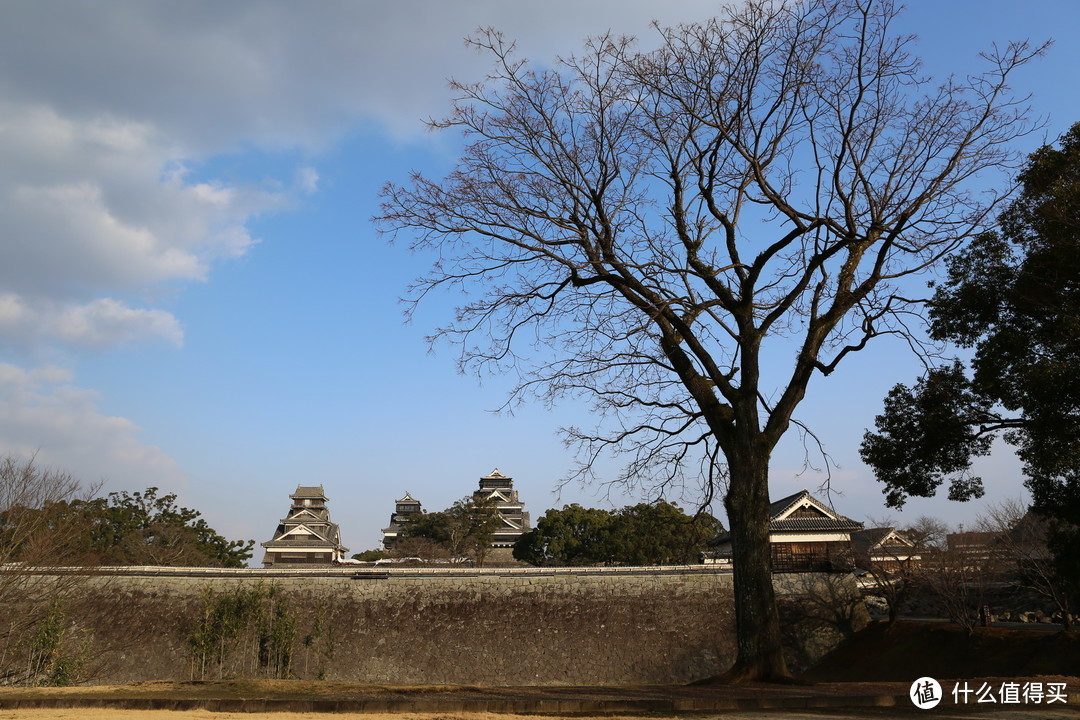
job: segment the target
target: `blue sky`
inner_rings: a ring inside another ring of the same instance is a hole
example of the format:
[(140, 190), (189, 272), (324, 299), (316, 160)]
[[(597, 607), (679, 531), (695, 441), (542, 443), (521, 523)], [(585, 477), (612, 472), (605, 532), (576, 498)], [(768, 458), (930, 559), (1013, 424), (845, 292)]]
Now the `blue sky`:
[[(453, 312), (448, 298), (429, 304), (406, 326), (398, 299), (430, 260), (375, 234), (378, 187), (417, 168), (433, 176), (452, 166), (457, 139), (425, 132), (421, 119), (442, 114), (448, 106), (447, 78), (478, 79), (485, 63), (461, 41), (478, 26), (493, 25), (519, 41), (525, 55), (542, 63), (577, 49), (584, 37), (612, 30), (652, 42), (651, 19), (666, 25), (709, 17), (718, 3), (618, 1), (521, 3), (499, 1), (323, 2), (47, 2), (0, 1), (0, 399), (0, 452), (38, 453), (38, 460), (113, 491), (157, 486), (177, 494), (229, 537), (267, 541), (296, 484), (324, 484), (346, 544), (356, 551), (376, 546), (395, 499), (407, 490), (433, 510), (467, 494), (494, 466), (512, 476), (534, 518), (565, 501), (607, 506), (650, 498), (601, 486), (553, 491), (573, 463), (556, 429), (587, 420), (582, 405), (526, 406), (498, 415), (511, 380), (457, 375), (453, 347), (427, 348), (423, 337)], [(1078, 88), (1080, 2), (1042, 0), (914, 1), (899, 29), (917, 34), (927, 71), (939, 76), (979, 70), (978, 53), (997, 41), (1057, 39), (1047, 56), (1018, 72), (1013, 85), (1048, 123), (1022, 150), (1058, 136), (1080, 116)], [(858, 519), (885, 516), (880, 489), (857, 457), (858, 442), (889, 386), (915, 377), (919, 364), (899, 345), (885, 342), (831, 377), (816, 379), (799, 416), (818, 432), (833, 458), (837, 509)], [(803, 450), (794, 433), (776, 453), (771, 473), (774, 497), (821, 484), (821, 473), (803, 469)], [(992, 501), (1020, 495), (1018, 465), (1005, 451), (983, 465)], [(980, 507), (941, 500), (912, 501), (900, 521), (929, 514), (971, 524)]]

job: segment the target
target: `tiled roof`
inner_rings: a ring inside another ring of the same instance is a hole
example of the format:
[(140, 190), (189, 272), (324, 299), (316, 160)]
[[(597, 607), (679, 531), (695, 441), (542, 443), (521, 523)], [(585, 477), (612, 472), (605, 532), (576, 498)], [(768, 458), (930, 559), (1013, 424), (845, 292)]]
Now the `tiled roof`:
[(853, 549), (856, 553), (867, 553), (874, 547), (884, 540), (895, 528), (890, 527), (884, 527), (880, 528), (870, 528), (861, 530), (852, 533), (851, 537)]
[(839, 516), (835, 518), (821, 517), (791, 517), (780, 520), (770, 521), (769, 526), (770, 531), (777, 531), (781, 532), (809, 530), (859, 530), (863, 527), (862, 523), (850, 519), (844, 516)]
[(318, 486), (299, 486), (298, 484), (296, 491), (289, 497), (294, 498), (325, 498), (324, 490), (322, 485)]
[(306, 547), (315, 547), (331, 549), (337, 549), (339, 544), (325, 541), (326, 540), (295, 540), (289, 538), (285, 539), (274, 540), (261, 543), (261, 546), (268, 549), (279, 549), (286, 550), (290, 548)]
[[(769, 526), (770, 532), (829, 531), (853, 531), (862, 529), (863, 524), (840, 514), (828, 508), (818, 501), (805, 489), (771, 503), (769, 510), (770, 519)], [(803, 501), (808, 501), (813, 505), (821, 508), (828, 512), (831, 516), (801, 516), (778, 518)], [(724, 531), (708, 545), (717, 545), (730, 541), (731, 535), (729, 531)]]
[(865, 528), (867, 529), (851, 533), (851, 549), (857, 555), (868, 555), (871, 549), (877, 546), (877, 544), (886, 539), (893, 530), (893, 528)]
[(774, 501), (770, 504), (770, 517), (775, 517), (781, 514), (791, 506), (804, 497), (809, 495), (808, 491), (803, 490), (781, 499)]

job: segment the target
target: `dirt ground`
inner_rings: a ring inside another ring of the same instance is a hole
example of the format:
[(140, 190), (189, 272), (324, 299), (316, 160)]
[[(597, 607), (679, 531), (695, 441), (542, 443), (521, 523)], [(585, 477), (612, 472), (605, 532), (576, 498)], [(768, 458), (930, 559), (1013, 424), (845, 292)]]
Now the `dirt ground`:
[[(936, 720), (1078, 720), (1080, 711), (1070, 709), (1044, 710), (934, 712), (930, 715), (885, 710), (871, 711), (864, 709), (840, 710), (816, 712), (766, 711), (713, 714), (627, 716), (621, 715), (595, 716), (604, 720), (848, 720), (852, 718), (911, 718), (932, 716)], [(256, 716), (249, 713), (223, 713), (203, 711), (153, 711), (98, 709), (49, 709), (45, 710), (0, 710), (0, 720), (252, 720), (256, 717), (270, 717), (274, 720), (327, 720), (326, 714), (310, 713), (276, 713)], [(332, 720), (534, 720), (544, 716), (511, 714), (469, 713), (430, 714), (420, 713), (390, 714), (359, 714), (346, 713), (331, 715)], [(573, 720), (590, 720), (582, 716), (574, 716)]]
[[(75, 709), (62, 709), (0, 710), (0, 720), (255, 720), (252, 713), (225, 713), (205, 711), (129, 710), (73, 708)], [(509, 715), (486, 713), (416, 714), (345, 714), (332, 714), (331, 720), (349, 720), (362, 718), (366, 720), (537, 720), (536, 716)], [(318, 713), (282, 713), (272, 713), (272, 720), (327, 720), (327, 715)], [(637, 718), (604, 716), (606, 720), (640, 720)]]

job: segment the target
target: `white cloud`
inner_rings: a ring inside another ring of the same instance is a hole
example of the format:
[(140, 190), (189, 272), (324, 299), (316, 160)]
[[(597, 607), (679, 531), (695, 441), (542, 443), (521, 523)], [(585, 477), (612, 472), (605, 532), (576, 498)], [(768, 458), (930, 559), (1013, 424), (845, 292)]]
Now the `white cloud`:
[(106, 490), (139, 489), (154, 485), (175, 489), (185, 486), (185, 479), (174, 460), (158, 448), (141, 443), (137, 438), (138, 428), (126, 418), (105, 416), (96, 407), (100, 397), (96, 392), (78, 388), (71, 384), (73, 374), (65, 369), (51, 366), (28, 370), (14, 365), (0, 363), (0, 453), (14, 453), (26, 456), (35, 455), (40, 464), (68, 471), (87, 485), (105, 480)]
[(300, 191), (306, 194), (312, 194), (317, 192), (320, 178), (318, 172), (312, 167), (302, 167), (297, 172), (297, 176), (296, 181)]
[(112, 115), (148, 125), (199, 154), (233, 148), (238, 137), (261, 146), (323, 146), (359, 120), (374, 119), (410, 135), (420, 131), (418, 121), (445, 108), (447, 77), (479, 78), (487, 61), (463, 46), (462, 39), (481, 26), (495, 26), (519, 41), (523, 51), (540, 60), (579, 49), (584, 36), (611, 31), (649, 36), (652, 19), (668, 24), (716, 14), (722, 2), (686, 0), (658, 4), (650, 0), (550, 0), (544, 3), (509, 3), (502, 0), (472, 0), (466, 3), (420, 0), (403, 3), (369, 3), (341, 0), (301, 5), (290, 0), (158, 2), (112, 0), (109, 13), (92, 3), (65, 3), (62, 24), (49, 3), (24, 3), (8, 9), (0, 36), (0, 86), (6, 95), (49, 105), (66, 117), (94, 117), (105, 107)]
[[(357, 125), (376, 123), (398, 137), (419, 137), (422, 119), (446, 110), (448, 77), (481, 77), (488, 60), (465, 48), (461, 39), (481, 25), (496, 25), (520, 40), (524, 51), (542, 59), (577, 50), (584, 35), (607, 31), (649, 32), (648, 21), (662, 9), (647, 1), (600, 0), (583, 4), (560, 0), (537, 5), (480, 0), (464, 4), (432, 0), (380, 4), (333, 0), (311, 5), (279, 0), (229, 2), (113, 0), (107, 13), (93, 3), (65, 3), (60, 17), (51, 3), (19, 3), (6, 8), (0, 28), (0, 217), (0, 293), (14, 294), (47, 320), (33, 336), (38, 343), (93, 345), (133, 341), (139, 332), (179, 344), (176, 320), (153, 309), (120, 311), (105, 298), (131, 298), (158, 284), (206, 281), (215, 262), (245, 255), (256, 241), (247, 227), (254, 216), (289, 205), (289, 195), (317, 193), (320, 175), (307, 156), (327, 148)], [(188, 170), (225, 151), (301, 151), (292, 182), (272, 178), (267, 182), (289, 191), (250, 187), (220, 179), (194, 179)], [(692, 0), (663, 7), (667, 22), (711, 14), (717, 5)], [(22, 341), (28, 337), (21, 323), (14, 323)]]
[(91, 347), (103, 347), (124, 343), (146, 337), (159, 337), (177, 346), (183, 345), (183, 333), (176, 318), (169, 313), (159, 310), (150, 310), (130, 308), (115, 300), (104, 298), (84, 305), (66, 308), (53, 319), (58, 336), (76, 345)]
[(116, 299), (102, 298), (83, 304), (60, 304), (47, 300), (29, 300), (15, 293), (0, 294), (0, 345), (16, 351), (28, 351), (51, 340), (59, 340), (72, 346), (89, 349), (101, 349), (151, 338), (161, 339), (178, 347), (183, 344), (183, 333), (179, 321), (171, 314), (163, 310), (131, 308)]
[(168, 280), (200, 280), (206, 277), (209, 261), (218, 256), (243, 255), (253, 242), (244, 225), (252, 215), (272, 208), (282, 200), (273, 194), (210, 183), (187, 183), (182, 166), (175, 163), (183, 151), (144, 126), (116, 120), (96, 120), (85, 123), (59, 116), (52, 108), (22, 105), (9, 101), (0, 104), (0, 155), (6, 158), (0, 169), (0, 212), (5, 261), (0, 267), (0, 283), (6, 289), (29, 289), (53, 293), (136, 288)]
[[(285, 201), (280, 194), (210, 182), (189, 183), (183, 165), (175, 161), (181, 151), (147, 126), (108, 118), (83, 123), (58, 115), (54, 109), (0, 101), (0, 196), (0, 244), (4, 249), (0, 283), (7, 309), (0, 317), (0, 339), (23, 347), (30, 338), (38, 343), (98, 347), (137, 340), (140, 333), (180, 344), (179, 324), (167, 313), (154, 309), (134, 310), (107, 296), (137, 294), (157, 284), (206, 280), (213, 262), (243, 255), (256, 243), (246, 227), (252, 216), (279, 206)], [(24, 312), (12, 318), (13, 298), (17, 298)], [(40, 320), (34, 327), (27, 325), (31, 316)]]

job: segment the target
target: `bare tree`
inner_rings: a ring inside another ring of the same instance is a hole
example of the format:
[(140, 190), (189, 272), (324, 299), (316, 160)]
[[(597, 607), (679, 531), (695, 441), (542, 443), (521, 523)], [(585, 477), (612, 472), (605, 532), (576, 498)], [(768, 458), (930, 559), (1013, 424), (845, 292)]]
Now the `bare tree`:
[(927, 516), (919, 516), (914, 523), (904, 530), (905, 536), (921, 549), (929, 551), (941, 551), (947, 549), (948, 536), (951, 531), (949, 527), (945, 522), (938, 518)]
[(869, 621), (869, 615), (854, 576), (849, 573), (800, 572), (785, 575), (776, 584), (781, 603), (780, 609), (789, 635), (786, 639), (789, 654), (802, 671), (812, 667), (841, 642), (866, 626)]
[[(35, 573), (38, 568), (79, 564), (90, 549), (84, 545), (86, 529), (66, 522), (72, 518), (61, 511), (67, 503), (83, 497), (81, 485), (68, 473), (40, 466), (35, 459), (7, 455), (0, 458), (0, 683), (32, 681), (48, 668), (43, 656), (35, 659), (33, 647), (24, 647), (34, 634), (42, 635), (41, 623), (59, 625), (60, 604), (72, 595), (79, 581), (75, 576), (40, 576)], [(31, 661), (27, 664), (16, 653), (30, 653)]]
[[(931, 596), (936, 599), (947, 617), (970, 633), (982, 622), (981, 612), (988, 599), (990, 591), (1000, 578), (988, 545), (980, 544), (973, 545), (951, 544), (946, 548), (929, 554), (923, 561), (921, 579), (924, 586)], [(958, 532), (951, 537), (956, 538), (966, 534)]]
[[(529, 65), (497, 31), (482, 31), (471, 43), (493, 57), (493, 70), (482, 83), (454, 83), (458, 96), (450, 115), (432, 126), (463, 133), (468, 142), (455, 170), (439, 182), (415, 173), (408, 185), (385, 185), (380, 227), (410, 237), (414, 247), (436, 251), (440, 261), (412, 289), (415, 303), (436, 291), (476, 288), (480, 293), (463, 299), (455, 321), (434, 335), (460, 344), (462, 370), (520, 372), (521, 381), (511, 399), (586, 396), (596, 404), (597, 428), (567, 430), (581, 452), (580, 478), (589, 479), (593, 461), (608, 449), (626, 458), (622, 481), (661, 484), (699, 482), (703, 502), (722, 494), (733, 538), (738, 657), (729, 679), (787, 678), (770, 567), (768, 462), (815, 375), (828, 375), (877, 336), (907, 333), (915, 309), (897, 290), (904, 277), (925, 271), (979, 230), (999, 198), (969, 190), (972, 176), (1016, 163), (1012, 142), (1030, 129), (1024, 108), (1007, 93), (1007, 76), (1037, 52), (1022, 43), (990, 52), (986, 74), (935, 82), (922, 77), (909, 39), (889, 31), (897, 10), (890, 0), (752, 0), (715, 20), (660, 30), (660, 49), (638, 53), (629, 39), (606, 36), (588, 41), (582, 54), (543, 70)], [(791, 359), (787, 371), (774, 372), (776, 356)]]
[(1016, 500), (1007, 500), (987, 507), (978, 523), (980, 530), (993, 534), (996, 538), (990, 549), (991, 561), (1004, 580), (1011, 581), (1017, 587), (1029, 590), (1051, 603), (1060, 615), (1065, 631), (1073, 630), (1072, 599), (1072, 579), (1063, 576), (1050, 547), (1050, 539), (1056, 520), (1048, 519), (1030, 511), (1024, 504)]
[[(921, 578), (926, 555), (931, 549), (929, 534), (918, 531), (910, 533), (897, 529), (893, 521), (871, 519), (869, 528), (852, 534), (852, 543), (857, 567), (866, 571), (867, 578), (873, 583), (874, 592), (888, 604), (888, 624), (893, 624), (898, 620), (902, 607), (909, 601)], [(929, 522), (929, 518), (920, 518), (920, 522)]]

